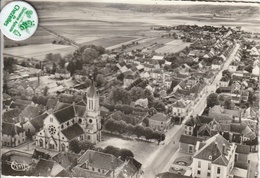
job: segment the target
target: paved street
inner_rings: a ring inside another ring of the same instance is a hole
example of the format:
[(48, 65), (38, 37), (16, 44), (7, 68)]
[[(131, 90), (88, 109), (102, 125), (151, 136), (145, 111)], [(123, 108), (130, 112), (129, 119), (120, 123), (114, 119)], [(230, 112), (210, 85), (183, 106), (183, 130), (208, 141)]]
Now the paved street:
[[(240, 46), (241, 45), (237, 44), (236, 45), (233, 51), (229, 57), (225, 62), (222, 68), (216, 76), (214, 80), (211, 84), (207, 86), (207, 90), (208, 92), (204, 94), (199, 102), (194, 106), (192, 110), (189, 114), (183, 121), (181, 125), (178, 130), (174, 130), (174, 131), (171, 130), (166, 133), (166, 141), (165, 145), (161, 145), (161, 146), (156, 154), (152, 160), (152, 158), (148, 158), (149, 162), (144, 164), (143, 166), (144, 172), (143, 178), (151, 178), (156, 176), (156, 174), (161, 173), (169, 162), (178, 148), (178, 142), (182, 133), (184, 132), (184, 123), (186, 123), (189, 119), (191, 115), (195, 116), (202, 113), (206, 106), (206, 101), (207, 97), (211, 92), (215, 92), (216, 88), (216, 86), (219, 82), (222, 76), (222, 71), (227, 69), (235, 55)], [(175, 144), (172, 143), (175, 142)]]
[(250, 155), (249, 153), (248, 159), (250, 160), (251, 164), (250, 163), (251, 167), (249, 169), (249, 174), (248, 178), (255, 178), (256, 174), (254, 173), (258, 172), (258, 163), (257, 165), (258, 161), (258, 153), (251, 153)]

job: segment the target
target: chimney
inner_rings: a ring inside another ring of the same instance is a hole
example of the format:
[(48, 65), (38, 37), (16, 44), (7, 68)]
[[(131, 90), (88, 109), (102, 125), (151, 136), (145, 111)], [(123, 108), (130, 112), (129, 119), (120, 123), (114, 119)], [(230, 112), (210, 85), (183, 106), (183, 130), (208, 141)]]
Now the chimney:
[(226, 153), (226, 147), (224, 143), (222, 146), (222, 154), (225, 155)]

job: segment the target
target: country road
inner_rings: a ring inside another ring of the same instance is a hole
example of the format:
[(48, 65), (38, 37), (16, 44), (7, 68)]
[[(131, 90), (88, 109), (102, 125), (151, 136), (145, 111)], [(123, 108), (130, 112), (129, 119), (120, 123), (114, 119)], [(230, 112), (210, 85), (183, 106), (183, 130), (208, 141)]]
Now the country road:
[[(207, 90), (208, 92), (204, 94), (199, 102), (194, 106), (192, 110), (189, 114), (183, 121), (179, 128), (178, 128), (174, 130), (172, 129), (166, 133), (166, 138), (165, 145), (160, 145), (159, 150), (156, 156), (152, 155), (155, 158), (148, 158), (148, 160), (152, 160), (150, 162), (145, 164), (143, 168), (144, 172), (144, 173), (141, 178), (154, 178), (157, 174), (162, 172), (162, 171), (169, 162), (174, 154), (177, 150), (179, 146), (179, 140), (181, 135), (184, 131), (184, 125), (189, 119), (191, 115), (195, 115), (193, 116), (199, 115), (202, 113), (206, 106), (206, 101), (207, 97), (211, 92), (215, 92), (216, 90), (216, 86), (219, 82), (222, 76), (222, 71), (227, 69), (239, 48), (241, 46), (237, 43), (234, 49), (228, 58), (225, 62), (222, 68), (216, 76), (214, 80), (211, 84), (207, 86)], [(175, 144), (172, 143), (174, 142)]]

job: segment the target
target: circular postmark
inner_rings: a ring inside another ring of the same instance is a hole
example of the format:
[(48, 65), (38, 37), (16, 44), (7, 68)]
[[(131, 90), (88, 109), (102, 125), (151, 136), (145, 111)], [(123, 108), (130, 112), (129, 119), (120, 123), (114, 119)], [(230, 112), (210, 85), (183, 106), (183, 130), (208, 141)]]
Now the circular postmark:
[(35, 10), (31, 5), (26, 2), (22, 1), (14, 1), (9, 3), (2, 9), (0, 17), (0, 28), (2, 32), (6, 37), (15, 41), (21, 41), (27, 39), (33, 35), (37, 28), (38, 24), (38, 16)]

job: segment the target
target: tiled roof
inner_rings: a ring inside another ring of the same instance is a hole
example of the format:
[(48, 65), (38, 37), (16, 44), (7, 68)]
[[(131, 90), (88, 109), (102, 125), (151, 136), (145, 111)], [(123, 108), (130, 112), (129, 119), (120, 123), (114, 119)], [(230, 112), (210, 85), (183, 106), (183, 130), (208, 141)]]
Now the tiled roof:
[(41, 159), (36, 165), (36, 166), (33, 171), (33, 175), (36, 176), (43, 176), (47, 177), (48, 176), (52, 176), (50, 177), (56, 176), (65, 169), (62, 166), (55, 162), (51, 160), (47, 160)]
[(67, 139), (70, 140), (74, 139), (74, 138), (78, 137), (83, 134), (84, 134), (84, 132), (82, 128), (77, 124), (77, 123), (63, 130), (62, 131), (62, 132)]
[(227, 166), (228, 165), (228, 161), (225, 156), (222, 155), (217, 158), (217, 159), (212, 162), (212, 163), (220, 165), (223, 165)]
[(22, 132), (24, 132), (24, 128), (23, 130), (22, 128), (17, 126), (14, 124), (3, 122), (2, 125), (2, 134), (9, 135), (13, 136)]
[(247, 154), (251, 153), (250, 152), (250, 147), (247, 145), (243, 145), (237, 144), (236, 153)]
[(117, 158), (113, 155), (104, 153), (91, 150), (87, 150), (78, 160), (78, 163), (81, 164), (88, 162), (91, 167), (108, 170), (112, 171), (114, 169), (120, 166), (124, 163), (123, 161)]
[(86, 111), (86, 107), (84, 106), (80, 106), (76, 105), (74, 106), (76, 114), (78, 117), (83, 117)]
[(58, 101), (55, 107), (54, 106), (54, 111), (57, 111), (65, 108), (69, 106), (70, 106), (70, 104), (61, 102)]
[(51, 158), (51, 156), (47, 153), (40, 151), (36, 149), (35, 149), (33, 154), (32, 157), (32, 158), (37, 159), (41, 159), (39, 158), (43, 159), (47, 159), (46, 160)]
[(21, 110), (17, 109), (12, 109), (14, 110), (10, 110), (3, 113), (2, 117), (3, 121), (7, 122), (12, 123), (16, 122), (14, 119), (19, 116), (19, 115), (21, 112)]
[(11, 99), (11, 96), (7, 95), (9, 94), (4, 93), (2, 94), (3, 100)]
[(162, 113), (156, 113), (158, 114), (154, 114), (150, 119), (150, 120), (161, 121), (167, 121), (168, 120), (166, 115)]
[(79, 155), (73, 153), (67, 152), (60, 152), (60, 153), (56, 155), (51, 159), (53, 160), (60, 164), (62, 166), (66, 169), (70, 167), (72, 163), (74, 163), (76, 158), (77, 160), (79, 157)]
[(173, 107), (182, 108), (186, 108), (187, 104), (186, 105), (185, 101), (181, 100), (179, 100), (172, 104)]
[(63, 123), (75, 117), (76, 113), (75, 115), (75, 110), (73, 106), (74, 105), (71, 105), (67, 107), (55, 112), (54, 115), (60, 123)]
[[(225, 157), (226, 151), (223, 154), (223, 145), (225, 145), (226, 150), (230, 147), (231, 144), (222, 136), (219, 134), (216, 135), (205, 141), (206, 144), (194, 155), (194, 159), (195, 158), (216, 162), (216, 164), (226, 165), (226, 161), (227, 162), (224, 157)], [(223, 158), (218, 158), (221, 157)], [(211, 156), (211, 160), (210, 158)]]
[(39, 116), (39, 112), (40, 112), (38, 107), (30, 106), (31, 105), (27, 106), (20, 114), (20, 117), (31, 118), (33, 118)]
[(200, 142), (204, 140), (205, 139), (197, 137), (186, 135), (181, 135), (180, 139), (180, 143), (184, 143), (189, 144), (196, 145), (197, 141), (201, 141)]
[(22, 110), (26, 108), (27, 106), (32, 104), (32, 101), (22, 100), (16, 100), (12, 102), (11, 103), (10, 108), (18, 108)]
[(43, 120), (49, 115), (46, 113), (43, 114), (34, 118), (29, 121), (33, 126), (36, 130), (38, 130), (43, 127)]
[(46, 106), (48, 109), (53, 108), (55, 107), (58, 101), (58, 99), (56, 98), (49, 98), (47, 102)]

